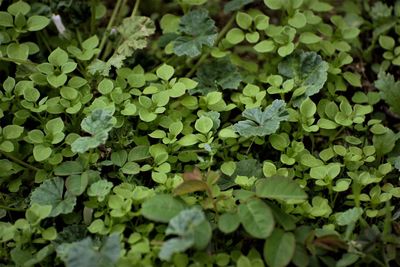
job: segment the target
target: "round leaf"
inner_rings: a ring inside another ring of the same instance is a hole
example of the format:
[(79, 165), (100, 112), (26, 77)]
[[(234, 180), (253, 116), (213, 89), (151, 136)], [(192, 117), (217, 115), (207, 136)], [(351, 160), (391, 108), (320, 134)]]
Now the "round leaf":
[(170, 195), (164, 194), (159, 194), (145, 201), (142, 206), (141, 213), (144, 217), (150, 220), (167, 223), (174, 217), (180, 213), (186, 206), (179, 200)]
[(286, 232), (278, 228), (276, 228), (271, 235), (265, 242), (263, 254), (267, 264), (271, 267), (283, 267), (288, 265), (292, 258), (294, 254), (296, 245), (295, 238), (294, 234)]
[(256, 238), (264, 239), (268, 237), (271, 233), (274, 228), (275, 223), (272, 212), (268, 205), (261, 200), (257, 199), (253, 199), (248, 202), (240, 204), (239, 209), (239, 217), (242, 224), (247, 233)]

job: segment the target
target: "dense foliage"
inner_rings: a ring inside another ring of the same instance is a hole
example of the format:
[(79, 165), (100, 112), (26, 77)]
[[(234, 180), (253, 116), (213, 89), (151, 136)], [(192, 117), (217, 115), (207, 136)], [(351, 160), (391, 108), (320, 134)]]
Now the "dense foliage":
[(400, 140), (400, 1), (328, 0), (148, 0), (144, 1), (68, 0), (0, 1), (0, 266), (66, 266), (70, 267), (131, 266), (209, 266), (270, 267), (299, 266), (400, 266)]

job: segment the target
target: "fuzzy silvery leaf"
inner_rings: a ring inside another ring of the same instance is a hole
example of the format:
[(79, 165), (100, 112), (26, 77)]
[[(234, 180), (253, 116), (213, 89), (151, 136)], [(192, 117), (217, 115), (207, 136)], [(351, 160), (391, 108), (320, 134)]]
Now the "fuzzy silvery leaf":
[(159, 253), (159, 258), (163, 260), (168, 261), (172, 258), (173, 254), (185, 251), (190, 248), (193, 244), (194, 242), (193, 238), (185, 237), (187, 238), (173, 238), (163, 243), (163, 245)]
[(170, 220), (168, 227), (166, 231), (166, 235), (172, 235), (170, 234), (181, 235), (185, 235), (192, 231), (194, 227), (195, 227), (202, 223), (205, 219), (204, 213), (200, 210), (196, 208), (192, 208), (192, 209), (183, 210), (176, 216)]
[(146, 48), (148, 41), (148, 37), (155, 33), (155, 27), (154, 23), (150, 18), (142, 16), (133, 16), (124, 19), (121, 25), (116, 29), (121, 35), (123, 39), (122, 43), (116, 50), (113, 56), (109, 59), (107, 63), (117, 68), (121, 68), (123, 64), (123, 60), (133, 55), (136, 50)]
[(279, 128), (281, 122), (287, 120), (289, 116), (286, 107), (286, 103), (282, 100), (274, 100), (272, 104), (270, 105), (263, 111), (259, 108), (250, 109), (246, 109), (241, 115), (248, 120), (241, 121), (235, 124), (234, 127), (235, 131), (240, 135), (245, 137), (258, 136), (262, 136), (269, 135), (276, 132)]
[(45, 181), (37, 188), (33, 191), (30, 200), (31, 205), (35, 203), (41, 205), (51, 205), (52, 209), (49, 216), (55, 217), (61, 214), (67, 214), (73, 211), (73, 209), (76, 203), (76, 196), (71, 195), (67, 192), (64, 193), (64, 179), (57, 177), (50, 179)]
[(196, 248), (202, 249), (206, 245), (207, 245), (211, 237), (211, 228), (205, 217), (203, 211), (195, 207), (190, 209), (183, 210), (169, 221), (168, 227), (166, 231), (166, 235), (177, 235), (177, 238), (173, 238), (169, 240), (164, 243), (158, 256), (163, 260), (170, 260), (174, 253), (182, 252), (193, 246)]
[(113, 234), (105, 239), (100, 249), (96, 249), (96, 245), (91, 238), (86, 238), (80, 241), (69, 244), (66, 247), (66, 252), (65, 263), (67, 267), (80, 266), (107, 267), (110, 266), (114, 266), (118, 260), (120, 256), (121, 246), (118, 234)]
[(213, 61), (200, 67), (196, 74), (197, 77), (195, 79), (198, 83), (197, 87), (189, 91), (192, 94), (199, 93), (205, 95), (210, 92), (214, 91), (218, 91), (220, 89), (237, 89), (242, 81), (242, 77), (236, 67), (232, 64), (228, 58), (221, 58)]
[(82, 130), (86, 132), (91, 134), (93, 136), (87, 137), (80, 137), (72, 143), (71, 148), (73, 152), (84, 153), (90, 149), (98, 147), (100, 144), (104, 144), (108, 138), (108, 134), (114, 126), (113, 117), (111, 112), (104, 109), (96, 109), (87, 117), (82, 121), (81, 126)]
[(209, 16), (207, 11), (203, 9), (197, 9), (199, 10), (190, 11), (189, 13), (182, 17), (179, 26), (179, 31), (182, 35), (174, 40), (174, 53), (179, 56), (186, 55), (190, 57), (194, 57), (200, 55), (203, 45), (211, 47), (213, 46), (216, 40), (217, 36), (217, 29), (215, 26), (215, 22)]
[(329, 67), (328, 63), (322, 60), (321, 56), (314, 52), (306, 52), (302, 51), (302, 52), (295, 54), (285, 58), (278, 66), (278, 70), (280, 75), (284, 76), (290, 79), (294, 79), (295, 83), (297, 87), (305, 87), (305, 91), (303, 96), (301, 96), (294, 101), (294, 106), (299, 106), (306, 97), (314, 95), (318, 93), (323, 87), (327, 79), (327, 71)]

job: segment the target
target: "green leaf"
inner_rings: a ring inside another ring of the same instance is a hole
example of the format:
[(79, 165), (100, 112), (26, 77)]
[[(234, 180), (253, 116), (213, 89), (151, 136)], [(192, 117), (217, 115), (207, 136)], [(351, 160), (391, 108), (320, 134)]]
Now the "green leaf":
[(208, 117), (203, 116), (196, 120), (195, 127), (195, 129), (201, 133), (206, 134), (212, 129), (213, 125), (213, 121)]
[(400, 81), (395, 81), (394, 76), (390, 74), (382, 72), (381, 71), (378, 75), (378, 80), (375, 81), (375, 86), (379, 91), (381, 98), (389, 105), (390, 109), (390, 110), (399, 115), (400, 115), (400, 106), (397, 104), (400, 103)]
[(275, 48), (275, 43), (271, 40), (264, 40), (258, 43), (258, 44), (254, 46), (254, 50), (258, 52), (259, 53), (265, 53), (272, 52)]
[(219, 217), (218, 224), (218, 229), (222, 232), (226, 234), (232, 233), (233, 232), (239, 227), (240, 223), (240, 219), (237, 213), (224, 213)]
[(395, 45), (395, 41), (392, 37), (383, 35), (379, 37), (379, 43), (381, 47), (387, 50), (391, 50), (393, 49)]
[(9, 140), (14, 139), (15, 139), (19, 138), (22, 134), (24, 130), (24, 128), (18, 125), (6, 125), (2, 130), (2, 134), (4, 138)]
[(173, 76), (174, 72), (174, 68), (172, 66), (165, 64), (163, 64), (163, 65), (158, 68), (157, 67), (156, 73), (158, 77), (165, 81), (167, 81)]
[(2, 11), (0, 11), (0, 26), (7, 27), (12, 27), (14, 26), (13, 22), (13, 18), (9, 13)]
[(376, 150), (376, 155), (381, 156), (389, 153), (394, 149), (396, 141), (397, 141), (399, 137), (390, 129), (384, 134), (380, 135), (374, 135), (372, 139), (373, 144)]
[(43, 161), (49, 158), (52, 153), (52, 149), (50, 147), (40, 144), (39, 145), (35, 145), (33, 149), (33, 155), (36, 161)]
[(276, 176), (274, 176), (269, 178), (260, 180), (259, 181), (256, 186), (256, 193), (258, 197), (265, 198), (273, 199), (283, 201), (292, 201), (301, 202), (307, 199), (307, 195), (301, 187), (294, 181), (289, 178)]
[(316, 94), (321, 90), (325, 83), (327, 79), (327, 71), (329, 67), (328, 63), (322, 60), (322, 59), (317, 53), (313, 52), (305, 52), (301, 52), (293, 55), (284, 59), (278, 66), (279, 74), (284, 76), (290, 79), (294, 79), (296, 85), (299, 87), (303, 86), (305, 89), (304, 96), (296, 99), (295, 104), (297, 106), (307, 97)]
[(96, 182), (92, 184), (91, 184), (87, 192), (89, 196), (92, 196), (97, 197), (98, 201), (103, 201), (110, 191), (113, 186), (113, 183), (110, 182), (105, 180), (100, 180)]
[(47, 26), (49, 24), (50, 20), (47, 18), (43, 16), (39, 16), (35, 15), (30, 17), (29, 17), (27, 21), (27, 26), (29, 31), (37, 31), (41, 30)]
[(85, 191), (88, 184), (88, 176), (86, 175), (82, 175), (78, 174), (76, 175), (72, 175), (67, 178), (65, 184), (68, 191), (69, 192), (73, 195), (78, 196), (82, 194)]
[(264, 0), (265, 5), (269, 8), (273, 10), (275, 10), (279, 9), (283, 7), (284, 2), (280, 0)]
[(362, 86), (361, 81), (361, 75), (357, 73), (348, 72), (344, 72), (343, 75), (344, 79), (348, 82), (353, 86), (356, 87), (360, 87)]
[(343, 226), (348, 225), (354, 223), (356, 223), (360, 218), (363, 213), (363, 211), (361, 208), (355, 207), (339, 213), (336, 213), (336, 220), (338, 224), (339, 225)]
[(176, 235), (179, 237), (171, 239), (164, 243), (159, 254), (159, 257), (164, 260), (170, 260), (173, 254), (178, 252), (182, 252), (189, 248), (189, 247), (194, 246), (198, 249), (204, 249), (210, 241), (211, 237), (211, 227), (209, 223), (206, 219), (202, 210), (195, 207), (194, 208), (183, 210), (178, 214), (172, 218), (169, 222), (168, 228), (166, 230), (166, 235)]
[(24, 43), (20, 44), (14, 43), (12, 43), (7, 46), (7, 53), (8, 57), (21, 60), (26, 60), (28, 59), (29, 51), (29, 46)]
[(113, 127), (115, 123), (111, 112), (107, 110), (103, 109), (95, 109), (92, 113), (81, 122), (81, 128), (86, 132), (91, 134), (91, 137), (80, 137), (74, 141), (71, 145), (71, 150), (74, 152), (83, 153), (90, 149), (98, 147), (100, 144), (104, 144), (108, 138), (108, 134)]
[(49, 216), (54, 217), (58, 216), (60, 214), (67, 214), (73, 211), (73, 209), (76, 203), (76, 197), (68, 193), (69, 192), (64, 193), (64, 179), (57, 177), (52, 178), (52, 179), (44, 181), (40, 186), (33, 190), (32, 194), (30, 198), (30, 204), (48, 205), (52, 205), (52, 210)]
[(242, 224), (247, 233), (256, 238), (265, 239), (270, 235), (274, 228), (275, 223), (272, 212), (268, 205), (261, 200), (257, 199), (253, 199), (245, 203), (239, 204), (239, 217)]
[(163, 243), (163, 245), (159, 253), (159, 258), (166, 261), (170, 261), (172, 256), (176, 253), (182, 252), (187, 250), (188, 249), (192, 246), (194, 242), (193, 238), (187, 237), (183, 237), (185, 238), (173, 238)]
[(96, 244), (92, 240), (90, 237), (88, 237), (80, 241), (72, 243), (67, 245), (67, 249), (66, 256), (64, 262), (67, 267), (81, 266), (104, 267), (114, 266), (120, 257), (121, 249), (121, 244), (119, 239), (119, 235), (113, 234), (105, 239), (100, 249), (98, 249)]
[(7, 9), (8, 12), (14, 16), (18, 15), (19, 13), (23, 15), (24, 15), (28, 14), (31, 9), (30, 5), (29, 4), (25, 2), (20, 0), (10, 5)]
[(226, 56), (225, 58), (215, 60), (207, 64), (202, 65), (196, 73), (196, 77), (195, 79), (198, 83), (197, 87), (189, 91), (192, 94), (199, 93), (205, 95), (210, 92), (228, 89), (237, 89), (239, 86), (242, 80), (241, 76), (237, 69)]
[(224, 9), (224, 13), (229, 13), (233, 11), (239, 10), (244, 6), (253, 2), (255, 0), (232, 0), (225, 4)]
[(145, 201), (142, 206), (141, 212), (144, 217), (150, 220), (167, 223), (168, 222), (185, 208), (185, 205), (179, 200), (170, 195), (164, 194), (159, 194)]
[(109, 79), (103, 79), (98, 85), (98, 91), (103, 95), (111, 93), (114, 88), (114, 86), (113, 82)]
[(261, 108), (247, 109), (242, 113), (243, 117), (247, 118), (247, 120), (238, 122), (234, 126), (235, 131), (240, 135), (245, 137), (258, 136), (262, 136), (269, 135), (276, 132), (279, 128), (281, 121), (285, 121), (289, 118), (288, 113), (285, 108), (286, 104), (283, 100), (274, 100), (272, 104), (267, 107), (263, 112)]
[(117, 68), (121, 67), (123, 62), (127, 57), (131, 57), (136, 50), (145, 48), (147, 45), (149, 37), (155, 32), (155, 27), (154, 23), (150, 18), (142, 16), (130, 16), (130, 17), (123, 19), (121, 24), (116, 30), (121, 34), (123, 42), (119, 46), (115, 51), (114, 55), (109, 59), (107, 63)]
[(307, 22), (306, 17), (303, 13), (297, 12), (288, 20), (288, 24), (294, 27), (295, 28), (303, 28), (306, 24)]
[(194, 57), (200, 55), (202, 50), (203, 44), (207, 46), (212, 47), (217, 37), (217, 30), (215, 26), (215, 22), (208, 16), (208, 11), (202, 9), (199, 9), (191, 11), (182, 17), (179, 26), (179, 30), (182, 35), (175, 39), (174, 44), (174, 53), (179, 56), (186, 55), (190, 57)]
[(285, 232), (277, 227), (272, 233), (270, 237), (265, 242), (263, 254), (267, 264), (272, 267), (283, 267), (288, 265), (294, 255), (296, 244), (295, 237), (293, 233), (289, 232)]
[(65, 161), (58, 166), (54, 168), (54, 174), (58, 176), (66, 176), (80, 174), (83, 172), (83, 166), (77, 161)]
[(251, 16), (246, 13), (242, 12), (237, 12), (236, 17), (236, 22), (240, 28), (244, 29), (248, 29), (251, 25), (253, 20)]
[(68, 54), (63, 49), (59, 48), (57, 48), (49, 55), (48, 59), (49, 63), (50, 63), (55, 66), (61, 66), (68, 62)]
[(305, 44), (314, 44), (319, 43), (322, 39), (322, 38), (311, 32), (305, 32), (300, 35), (299, 41)]

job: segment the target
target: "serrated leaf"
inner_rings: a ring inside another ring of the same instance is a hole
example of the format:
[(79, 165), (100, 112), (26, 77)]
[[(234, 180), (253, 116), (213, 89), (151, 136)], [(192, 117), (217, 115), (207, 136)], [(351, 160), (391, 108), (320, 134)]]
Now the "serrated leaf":
[(89, 116), (84, 119), (81, 124), (81, 128), (86, 132), (93, 135), (90, 137), (80, 137), (74, 141), (71, 145), (71, 150), (74, 152), (83, 153), (90, 149), (98, 147), (100, 144), (104, 144), (108, 138), (108, 133), (113, 128), (114, 124), (112, 113), (110, 111), (103, 109), (95, 109)]
[[(132, 17), (125, 18), (117, 29), (117, 30), (121, 35), (123, 39), (122, 43), (116, 50), (114, 54), (107, 62), (109, 66), (113, 66), (117, 68), (121, 67), (124, 60), (128, 57), (132, 56), (136, 50), (145, 48), (147, 45), (149, 36), (155, 33), (155, 27), (154, 23), (150, 18), (142, 16), (130, 16)], [(109, 67), (107, 66), (99, 66), (95, 68), (101, 69), (101, 73), (105, 71), (108, 75)]]
[(80, 241), (68, 244), (66, 255), (65, 263), (67, 267), (83, 266), (100, 267), (104, 267), (115, 266), (120, 256), (121, 246), (118, 234), (113, 234), (107, 238), (100, 249), (99, 251), (90, 237), (84, 239)]
[(181, 34), (181, 36), (177, 37), (174, 42), (174, 53), (179, 56), (186, 55), (190, 57), (194, 57), (200, 55), (202, 50), (203, 45), (211, 47), (213, 46), (216, 40), (217, 36), (217, 28), (215, 27), (215, 23), (209, 16), (207, 10), (202, 9), (199, 9), (191, 11), (182, 17), (179, 26), (179, 31)]
[(259, 180), (256, 186), (256, 193), (258, 197), (278, 200), (285, 201), (298, 201), (302, 202), (302, 201), (307, 199), (307, 195), (301, 187), (294, 181), (288, 178), (284, 177), (279, 177), (275, 176), (265, 179)]
[(196, 77), (194, 80), (198, 82), (198, 84), (195, 89), (189, 90), (190, 94), (201, 93), (199, 94), (205, 95), (210, 92), (228, 89), (237, 89), (239, 86), (242, 80), (241, 76), (236, 67), (232, 64), (230, 60), (226, 57), (227, 58), (218, 59), (204, 65), (202, 65), (196, 73)]
[(41, 205), (52, 205), (52, 210), (49, 216), (54, 217), (58, 216), (60, 214), (67, 214), (73, 211), (73, 209), (76, 203), (76, 197), (68, 193), (69, 192), (64, 193), (64, 179), (57, 177), (44, 181), (40, 186), (33, 191), (30, 200), (31, 205), (35, 203)]
[(295, 105), (299, 106), (304, 99), (309, 96), (316, 94), (321, 90), (325, 83), (327, 79), (327, 71), (329, 67), (328, 63), (322, 60), (322, 59), (317, 53), (313, 52), (306, 52), (302, 51), (285, 58), (278, 66), (279, 74), (284, 76), (290, 79), (294, 79), (295, 83), (298, 87), (304, 86), (305, 90), (304, 95), (300, 96), (295, 99)]
[(242, 113), (243, 117), (247, 118), (247, 120), (238, 122), (234, 126), (235, 131), (240, 135), (245, 137), (258, 136), (263, 136), (272, 134), (276, 132), (279, 128), (281, 122), (286, 121), (289, 117), (287, 110), (285, 109), (286, 103), (282, 100), (274, 100), (272, 104), (267, 107), (263, 112), (261, 108), (247, 109)]

